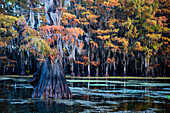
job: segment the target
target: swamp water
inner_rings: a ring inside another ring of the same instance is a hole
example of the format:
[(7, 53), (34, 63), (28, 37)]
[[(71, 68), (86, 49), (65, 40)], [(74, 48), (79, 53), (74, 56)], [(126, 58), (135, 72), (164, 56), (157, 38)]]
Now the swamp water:
[(60, 99), (61, 100), (48, 99), (44, 100), (40, 99), (32, 99), (31, 96), (33, 89), (33, 87), (28, 83), (29, 79), (13, 78), (4, 78), (0, 77), (0, 113), (27, 113), (31, 112), (50, 113), (58, 113), (62, 112), (63, 113), (92, 112), (120, 112), (118, 113), (127, 112), (132, 112), (152, 113), (156, 112), (161, 113), (166, 113), (170, 112), (170, 83), (150, 82), (151, 81), (131, 80), (124, 81), (114, 80), (74, 80), (68, 79), (68, 83), (73, 96), (73, 98), (68, 100)]

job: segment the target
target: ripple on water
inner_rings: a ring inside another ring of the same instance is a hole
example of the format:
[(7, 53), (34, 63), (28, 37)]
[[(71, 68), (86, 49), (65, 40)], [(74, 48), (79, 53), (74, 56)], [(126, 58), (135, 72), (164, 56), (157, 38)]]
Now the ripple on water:
[[(7, 85), (0, 88), (0, 106), (3, 106), (2, 110), (2, 112), (8, 111), (9, 112), (22, 112), (26, 111), (31, 112), (39, 112), (42, 110), (45, 112), (67, 112), (65, 111), (72, 112), (94, 112), (119, 112), (117, 113), (126, 112), (136, 112), (140, 110), (142, 112), (165, 112), (169, 110), (170, 103), (168, 99), (168, 95), (170, 95), (170, 84), (166, 83), (145, 83), (134, 81), (127, 82), (117, 81), (111, 81), (106, 84), (102, 83), (105, 81), (97, 81), (102, 84), (99, 84), (92, 81), (93, 83), (90, 88), (79, 86), (81, 87), (69, 87), (74, 97), (71, 99), (49, 99), (45, 100), (37, 99), (31, 99), (31, 94), (33, 90), (33, 87), (26, 83), (25, 85), (25, 80), (19, 80), (19, 81)], [(2, 78), (0, 81), (9, 80), (11, 79)]]

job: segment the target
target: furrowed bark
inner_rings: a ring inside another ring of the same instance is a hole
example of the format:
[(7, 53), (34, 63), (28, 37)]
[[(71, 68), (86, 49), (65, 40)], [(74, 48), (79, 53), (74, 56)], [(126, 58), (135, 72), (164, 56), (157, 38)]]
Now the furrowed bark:
[(41, 76), (39, 81), (37, 85), (34, 90), (33, 94), (32, 95), (33, 98), (58, 98), (56, 99), (63, 98), (69, 98), (71, 97), (71, 93), (67, 84), (64, 71), (62, 66), (61, 63), (57, 60), (55, 60), (52, 64), (51, 61), (47, 60), (45, 60), (47, 61), (43, 63), (43, 67), (41, 72)]

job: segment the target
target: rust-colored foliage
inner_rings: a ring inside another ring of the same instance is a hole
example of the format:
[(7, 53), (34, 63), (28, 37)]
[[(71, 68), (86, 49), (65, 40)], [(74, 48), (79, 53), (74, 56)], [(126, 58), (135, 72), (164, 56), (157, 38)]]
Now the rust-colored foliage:
[(77, 64), (79, 64), (83, 65), (85, 63), (83, 62), (77, 61), (73, 61)]
[(2, 57), (0, 57), (0, 60), (3, 60), (1, 59), (5, 60), (8, 58), (5, 56)]
[(85, 60), (89, 60), (90, 58), (84, 55), (82, 55), (82, 58)]
[(91, 61), (91, 64), (95, 66), (101, 65), (100, 64), (100, 62), (98, 61)]

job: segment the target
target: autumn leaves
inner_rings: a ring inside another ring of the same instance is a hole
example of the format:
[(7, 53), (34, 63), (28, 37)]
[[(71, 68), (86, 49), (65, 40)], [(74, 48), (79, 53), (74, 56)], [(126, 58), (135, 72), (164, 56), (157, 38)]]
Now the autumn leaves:
[[(33, 29), (29, 27), (30, 23), (28, 21), (28, 26), (24, 26), (26, 22), (23, 16), (19, 18), (18, 25), (23, 27), (24, 32), (20, 35), (24, 37), (24, 46), (34, 53), (45, 56), (50, 56), (52, 60), (58, 57), (58, 56), (67, 63), (69, 59), (74, 59), (74, 64), (72, 61), (72, 65), (75, 66), (78, 64), (87, 65), (89, 70), (94, 70), (94, 66), (100, 75), (108, 74), (117, 73), (116, 75), (121, 75), (126, 73), (125, 70), (130, 75), (132, 71), (137, 74), (145, 72), (141, 72), (151, 65), (161, 63), (152, 59), (158, 59), (156, 55), (160, 53), (166, 53), (159, 56), (166, 58), (165, 54), (169, 53), (169, 30), (167, 21), (169, 21), (165, 14), (168, 13), (167, 9), (162, 11), (165, 13), (161, 13), (161, 8), (168, 6), (164, 2), (149, 0), (103, 0), (70, 0), (70, 5), (67, 6), (67, 10), (63, 5), (64, 3), (52, 8), (48, 7), (49, 13), (45, 11), (33, 8), (31, 10), (35, 13), (34, 19), (39, 18), (41, 25), (37, 28)], [(5, 35), (9, 34), (9, 40), (11, 39), (10, 37), (16, 37), (17, 33), (12, 29), (11, 25), (16, 18), (8, 17), (12, 19), (11, 23), (4, 21), (0, 28), (0, 33), (3, 34), (0, 38), (0, 45), (6, 45), (10, 42), (6, 39), (6, 41), (1, 41), (6, 37)], [(60, 25), (54, 25), (55, 21), (59, 21), (61, 20)], [(45, 15), (49, 15), (53, 19), (46, 19)], [(1, 15), (0, 19), (2, 19), (3, 15)], [(165, 61), (161, 61), (162, 65)], [(47, 23), (47, 20), (52, 22)], [(53, 16), (58, 15), (56, 18)], [(12, 31), (12, 34), (8, 33)], [(52, 4), (55, 6), (57, 4)], [(44, 9), (42, 5), (42, 9)], [(41, 15), (39, 12), (41, 11)]]

